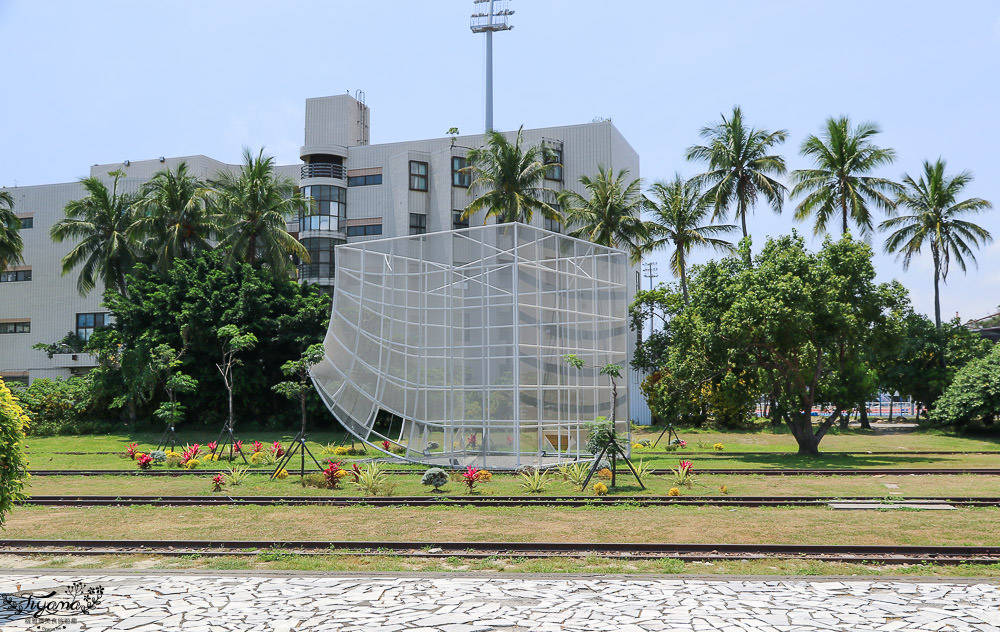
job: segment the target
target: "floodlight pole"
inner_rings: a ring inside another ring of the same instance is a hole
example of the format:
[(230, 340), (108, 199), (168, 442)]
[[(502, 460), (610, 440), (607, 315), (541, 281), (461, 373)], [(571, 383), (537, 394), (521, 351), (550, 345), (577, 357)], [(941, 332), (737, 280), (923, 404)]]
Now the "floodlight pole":
[(486, 11), (474, 13), (471, 17), (470, 28), (473, 33), (486, 33), (485, 119), (485, 132), (493, 131), (493, 61), (492, 40), (493, 32), (512, 29), (507, 18), (515, 12), (507, 8), (507, 0), (473, 0), (474, 4), (487, 4)]
[[(489, 27), (486, 32), (486, 66), (485, 89), (485, 120), (484, 131), (489, 132), (493, 130), (493, 56), (492, 41), (493, 31)], [(493, 8), (494, 0), (489, 0), (489, 19), (488, 26), (492, 28)]]

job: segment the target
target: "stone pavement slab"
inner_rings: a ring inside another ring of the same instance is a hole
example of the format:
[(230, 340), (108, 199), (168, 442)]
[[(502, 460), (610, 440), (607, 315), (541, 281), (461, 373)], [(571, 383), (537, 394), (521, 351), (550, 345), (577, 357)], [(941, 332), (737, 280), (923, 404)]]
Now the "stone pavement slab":
[(637, 632), (705, 630), (715, 632), (854, 631), (903, 632), (1000, 631), (1000, 582), (753, 578), (726, 579), (601, 576), (544, 577), (479, 575), (445, 576), (272, 575), (152, 574), (34, 574), (0, 573), (0, 630), (6, 632), (57, 630), (66, 631), (149, 630), (289, 632), (298, 631), (471, 632), (588, 631), (615, 630)]

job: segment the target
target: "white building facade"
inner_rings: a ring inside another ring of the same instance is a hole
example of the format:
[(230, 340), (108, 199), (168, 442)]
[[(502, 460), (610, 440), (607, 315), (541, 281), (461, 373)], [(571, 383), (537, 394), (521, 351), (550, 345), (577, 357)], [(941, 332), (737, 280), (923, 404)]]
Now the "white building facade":
[[(310, 211), (288, 224), (309, 252), (311, 261), (298, 267), (301, 280), (333, 288), (337, 278), (335, 248), (341, 244), (459, 229), (484, 224), (481, 213), (464, 222), (459, 217), (472, 198), (468, 175), (461, 172), (469, 149), (485, 144), (482, 134), (372, 145), (369, 141), (369, 108), (347, 94), (306, 100), (304, 142), (300, 152), (302, 164), (278, 166), (278, 172), (293, 179), (311, 200)], [(24, 263), (5, 272), (0, 283), (0, 374), (6, 381), (26, 381), (39, 377), (68, 376), (92, 368), (94, 359), (85, 354), (57, 354), (50, 360), (44, 352), (31, 349), (32, 344), (56, 342), (72, 331), (84, 337), (107, 322), (107, 310), (100, 306), (103, 289), (100, 285), (83, 298), (76, 289), (77, 271), (62, 276), (60, 261), (74, 244), (51, 242), (49, 228), (64, 217), (64, 205), (87, 194), (79, 183), (6, 188), (15, 200), (15, 213), (23, 220)], [(631, 177), (639, 177), (639, 157), (610, 121), (523, 131), (524, 147), (543, 143), (553, 150), (562, 166), (549, 169), (545, 185), (556, 191), (566, 188), (585, 194), (577, 180), (584, 175), (595, 176), (599, 166), (628, 170)], [(221, 171), (240, 168), (199, 155), (91, 166), (90, 175), (109, 180), (108, 173), (119, 169), (126, 174), (120, 184), (127, 190), (135, 190), (159, 171), (186, 162), (192, 174), (209, 179)], [(630, 417), (641, 423), (649, 419), (633, 378)], [(632, 297), (639, 284), (638, 269), (629, 268), (627, 294)], [(537, 215), (531, 224), (560, 233), (562, 227)]]

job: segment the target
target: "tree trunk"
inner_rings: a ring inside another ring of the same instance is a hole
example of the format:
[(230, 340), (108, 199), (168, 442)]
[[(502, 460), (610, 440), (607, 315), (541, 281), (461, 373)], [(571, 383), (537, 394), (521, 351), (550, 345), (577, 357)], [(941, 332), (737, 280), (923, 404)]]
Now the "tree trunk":
[(798, 445), (798, 454), (801, 456), (815, 456), (819, 454), (818, 448), (819, 442), (819, 438), (815, 435), (813, 431), (810, 413), (794, 412), (787, 417), (787, 424)]
[(689, 305), (689, 296), (686, 278), (685, 264), (683, 256), (683, 251), (678, 245), (679, 268), (684, 304)]
[(939, 292), (939, 279), (940, 275), (937, 261), (935, 259), (934, 282), (934, 298), (935, 320), (936, 328), (941, 329), (941, 314)]
[(871, 430), (871, 426), (869, 421), (867, 407), (867, 402), (861, 402), (859, 410), (859, 413), (861, 428), (867, 430)]
[(842, 196), (841, 203), (842, 201), (842, 235), (845, 235), (848, 231), (848, 214), (847, 201), (846, 196)]

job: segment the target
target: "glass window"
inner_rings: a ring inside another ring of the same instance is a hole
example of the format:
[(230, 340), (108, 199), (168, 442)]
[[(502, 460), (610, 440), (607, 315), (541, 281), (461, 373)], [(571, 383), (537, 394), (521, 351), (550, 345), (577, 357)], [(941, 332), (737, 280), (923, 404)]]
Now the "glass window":
[(0, 273), (0, 282), (7, 282), (32, 281), (32, 273), (30, 269), (28, 270), (18, 270), (14, 271), (10, 270)]
[(303, 263), (299, 265), (300, 275), (304, 278), (314, 278), (319, 277), (326, 278), (335, 276), (335, 250), (336, 246), (346, 242), (342, 240), (327, 238), (305, 238), (300, 241), (309, 253), (310, 263)]
[(467, 158), (458, 156), (454, 156), (452, 159), (452, 166), (453, 186), (462, 187), (467, 188), (471, 186), (471, 173), (461, 171), (469, 166)]
[(427, 218), (426, 214), (416, 213), (410, 213), (410, 235), (414, 235), (425, 234), (427, 231)]
[(300, 215), (299, 231), (320, 230), (326, 230), (339, 231), (346, 221), (346, 188), (329, 185), (314, 185), (302, 187), (302, 193), (308, 202), (305, 212)]
[(21, 230), (29, 229), (33, 229), (33, 217), (20, 217)]
[(562, 181), (563, 177), (563, 150), (560, 148), (549, 148), (548, 155), (545, 160), (546, 164), (551, 165), (546, 169), (545, 178), (549, 180)]
[(469, 218), (463, 219), (462, 218), (464, 211), (457, 210), (453, 212), (453, 229), (460, 229), (469, 227)]
[(27, 372), (23, 373), (18, 373), (14, 374), (10, 373), (4, 374), (0, 374), (0, 378), (8, 385), (15, 383), (27, 387), (29, 383), (29, 378)]
[(415, 191), (428, 191), (428, 162), (409, 161), (409, 189)]
[[(562, 226), (560, 221), (547, 218), (543, 218), (543, 228), (552, 232), (561, 233), (561, 228)], [(554, 204), (553, 207), (558, 209)]]
[(14, 322), (0, 323), (0, 334), (30, 333), (30, 321), (26, 321), (22, 322)]
[(382, 184), (382, 174), (370, 174), (372, 175), (356, 176), (350, 176), (348, 179), (348, 187), (360, 186), (377, 185)]
[(372, 225), (358, 226), (351, 226), (347, 228), (347, 236), (352, 237), (365, 236), (382, 235), (382, 224), (370, 224)]
[(105, 328), (111, 324), (110, 313), (77, 313), (76, 318), (77, 325), (76, 332), (79, 337), (84, 340), (88, 340), (92, 334), (96, 329)]

